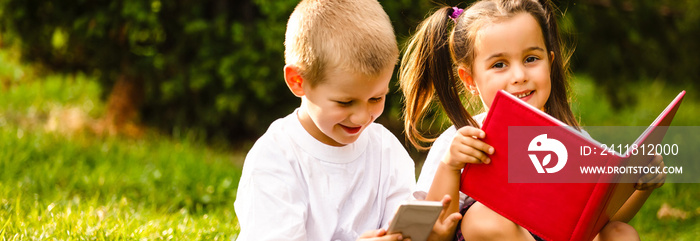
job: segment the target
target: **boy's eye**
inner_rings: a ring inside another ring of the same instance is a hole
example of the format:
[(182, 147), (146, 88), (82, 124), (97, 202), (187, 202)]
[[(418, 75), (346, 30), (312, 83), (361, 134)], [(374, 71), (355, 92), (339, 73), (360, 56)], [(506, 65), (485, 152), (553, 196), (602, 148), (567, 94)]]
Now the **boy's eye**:
[(336, 101), (339, 105), (344, 106), (348, 106), (352, 104), (352, 101)]
[(378, 97), (374, 98), (372, 98), (371, 97), (370, 102), (376, 103), (379, 102), (384, 98), (382, 97)]
[(492, 68), (503, 68), (505, 67), (505, 63), (502, 62), (498, 62), (494, 64), (493, 63)]
[(534, 56), (530, 56), (526, 58), (525, 62), (528, 63), (533, 62), (537, 60), (539, 60), (539, 58)]

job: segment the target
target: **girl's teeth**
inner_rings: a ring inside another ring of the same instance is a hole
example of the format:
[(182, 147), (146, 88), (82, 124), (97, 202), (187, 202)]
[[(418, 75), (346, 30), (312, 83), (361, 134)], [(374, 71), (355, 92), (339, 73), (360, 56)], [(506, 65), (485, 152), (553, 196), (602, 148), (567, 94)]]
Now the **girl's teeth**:
[(528, 92), (521, 94), (515, 96), (518, 98), (522, 98), (527, 96), (531, 94), (533, 92), (531, 91), (529, 92)]

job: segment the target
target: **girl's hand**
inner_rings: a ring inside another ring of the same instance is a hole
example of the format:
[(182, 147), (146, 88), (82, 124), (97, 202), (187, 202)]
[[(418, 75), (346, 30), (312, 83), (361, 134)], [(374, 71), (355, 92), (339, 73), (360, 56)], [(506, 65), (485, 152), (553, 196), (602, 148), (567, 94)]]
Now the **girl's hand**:
[[(651, 190), (660, 187), (665, 183), (666, 173), (647, 173), (638, 179), (638, 181), (635, 185), (635, 189), (640, 190)], [(658, 167), (657, 171), (662, 172), (665, 166), (663, 161), (663, 157), (659, 155), (655, 155), (652, 160), (647, 167)]]
[(482, 141), (486, 134), (483, 130), (470, 126), (466, 126), (459, 129), (455, 135), (448, 151), (443, 159), (443, 163), (447, 165), (452, 170), (457, 171), (461, 171), (467, 163), (476, 164), (486, 164), (490, 163), (490, 158), (487, 156), (494, 153), (494, 148)]
[(441, 201), (443, 206), (442, 210), (439, 217), (434, 225), (433, 229), (428, 239), (430, 241), (453, 240), (458, 223), (462, 216), (459, 212), (452, 213), (448, 213), (448, 209), (452, 201), (450, 195), (445, 195)]

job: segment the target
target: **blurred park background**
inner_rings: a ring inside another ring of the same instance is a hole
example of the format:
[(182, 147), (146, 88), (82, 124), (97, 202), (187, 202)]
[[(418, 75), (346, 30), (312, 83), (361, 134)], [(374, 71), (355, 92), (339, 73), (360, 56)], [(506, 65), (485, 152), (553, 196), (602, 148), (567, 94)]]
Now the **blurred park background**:
[[(298, 0), (176, 0), (66, 1), (0, 0), (0, 240), (53, 239), (127, 239), (234, 240), (239, 230), (233, 207), (245, 153), (272, 121), (286, 115), (299, 105), (299, 100), (288, 91), (282, 80), (285, 22)], [(687, 94), (673, 125), (698, 126), (700, 82), (700, 1), (586, 0), (556, 2), (561, 12), (560, 27), (572, 55), (572, 108), (584, 126), (648, 125), (679, 91), (688, 90)], [(695, 240), (700, 234), (700, 184), (668, 184), (656, 191), (631, 223), (647, 240)], [(418, 23), (438, 4), (424, 0), (380, 1), (391, 18), (401, 48)], [(389, 128), (402, 140), (401, 95), (394, 79), (384, 113), (378, 121)], [(417, 151), (407, 144), (419, 171), (425, 154)], [(438, 121), (431, 127), (437, 134), (448, 125), (437, 112)], [(448, 5), (466, 7), (467, 2), (447, 1)]]

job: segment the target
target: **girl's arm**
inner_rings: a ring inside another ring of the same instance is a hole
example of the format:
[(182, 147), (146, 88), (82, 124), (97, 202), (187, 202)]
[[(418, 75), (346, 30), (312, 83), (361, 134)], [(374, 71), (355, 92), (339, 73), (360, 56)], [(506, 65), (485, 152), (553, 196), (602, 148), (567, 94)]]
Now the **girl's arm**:
[[(650, 173), (641, 177), (635, 187), (637, 189), (627, 201), (623, 205), (611, 219), (610, 221), (621, 221), (626, 223), (630, 221), (641, 208), (655, 188), (662, 186), (664, 184), (666, 175), (663, 173)], [(663, 170), (664, 166), (663, 157), (656, 154), (648, 166), (658, 166), (659, 170)]]
[(636, 190), (632, 195), (623, 205), (611, 219), (610, 221), (620, 221), (626, 223), (630, 221), (641, 208), (647, 199), (651, 194), (654, 190)]
[[(436, 201), (444, 195), (448, 195), (456, 200), (459, 199), (459, 185), (461, 172), (458, 170), (455, 172), (454, 168), (445, 163), (444, 159), (443, 161), (439, 163), (438, 169), (437, 169), (430, 189), (426, 198), (426, 200)], [(446, 212), (447, 213), (454, 213), (459, 211), (459, 201), (454, 201), (456, 202), (451, 202)], [(446, 158), (450, 155), (446, 155)], [(445, 217), (441, 217), (441, 221), (442, 219)]]
[[(449, 195), (456, 201), (459, 197), (459, 190), (461, 171), (467, 163), (477, 164), (482, 163), (487, 164), (491, 162), (486, 154), (493, 154), (493, 147), (480, 140), (485, 138), (485, 133), (476, 127), (466, 126), (459, 129), (455, 135), (447, 153), (439, 164), (434, 177), (426, 199), (427, 200), (440, 201), (445, 195)], [(451, 202), (446, 214), (450, 214), (459, 211), (459, 201)], [(439, 220), (444, 220), (447, 216), (441, 216)]]

